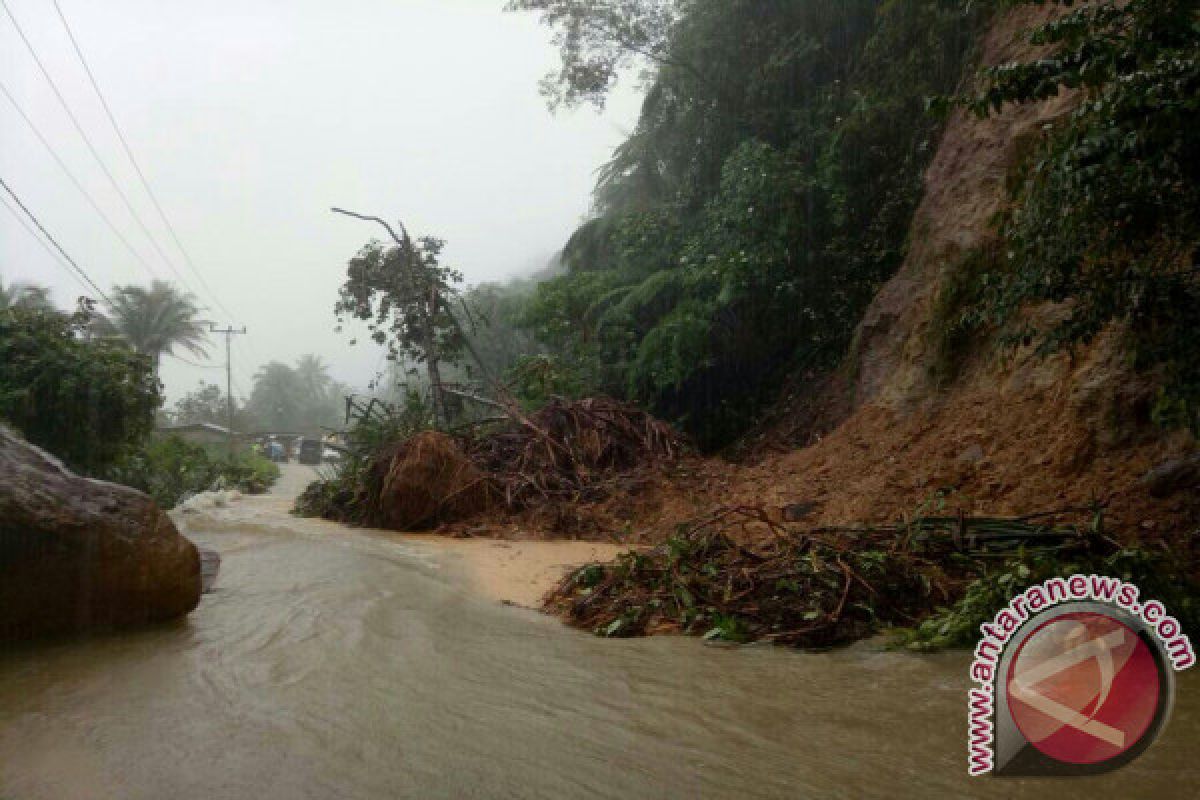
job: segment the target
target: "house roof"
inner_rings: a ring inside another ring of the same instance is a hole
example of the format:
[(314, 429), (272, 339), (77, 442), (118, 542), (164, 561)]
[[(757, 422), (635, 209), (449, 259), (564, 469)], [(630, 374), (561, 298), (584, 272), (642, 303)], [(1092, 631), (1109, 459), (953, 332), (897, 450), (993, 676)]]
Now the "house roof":
[(214, 424), (205, 422), (176, 425), (157, 426), (157, 430), (161, 432), (172, 433), (195, 432), (207, 432), (217, 434), (226, 435), (230, 432), (227, 428)]

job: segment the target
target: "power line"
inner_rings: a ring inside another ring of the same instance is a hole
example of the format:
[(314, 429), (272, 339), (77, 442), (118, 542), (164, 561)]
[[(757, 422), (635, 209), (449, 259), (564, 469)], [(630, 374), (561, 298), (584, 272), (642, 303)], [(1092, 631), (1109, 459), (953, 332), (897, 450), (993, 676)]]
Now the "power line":
[(158, 274), (128, 240), (103, 210), (95, 199), (70, 169), (44, 135), (2, 82), (0, 82), (0, 91), (8, 100), (53, 159), (79, 192), (84, 196), (93, 209), (125, 247), (135, 258), (154, 278), (159, 278)]
[(168, 357), (192, 367), (207, 369), (224, 369), (226, 365), (220, 364), (203, 364), (192, 361), (184, 357), (169, 352), (163, 354)]
[(0, 5), (6, 13), (42, 74), (51, 87), (60, 104), (95, 160), (135, 221), (147, 238), (153, 248), (185, 287), (187, 283), (172, 261), (168, 258), (114, 177), (68, 104), (57, 84), (53, 79), (17, 20), (4, 0), (0, 0)]
[(38, 234), (25, 217), (20, 214), (6, 198), (0, 196), (0, 201), (29, 234), (46, 252), (57, 265), (64, 270), (86, 291), (91, 290), (78, 275), (69, 266), (55, 250)]
[(96, 292), (111, 306), (111, 301), (104, 293), (91, 279), (83, 269), (73, 260), (13, 191), (4, 180), (0, 177), (0, 185), (10, 196), (15, 203), (19, 207), (63, 257)]
[(201, 285), (224, 312), (231, 316), (236, 316), (230, 311), (207, 283), (178, 236), (176, 230), (166, 214), (135, 156), (103, 93), (93, 72), (57, 0), (53, 4), (70, 40), (74, 50), (123, 148), (141, 183), (163, 223), (186, 263)]

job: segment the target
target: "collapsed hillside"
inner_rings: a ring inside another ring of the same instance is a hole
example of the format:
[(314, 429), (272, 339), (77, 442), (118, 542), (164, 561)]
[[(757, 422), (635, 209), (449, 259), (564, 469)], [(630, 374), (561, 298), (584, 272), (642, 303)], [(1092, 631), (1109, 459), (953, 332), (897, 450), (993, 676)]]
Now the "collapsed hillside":
[[(1046, 357), (1027, 347), (1005, 354), (984, 343), (975, 347), (950, 385), (939, 385), (937, 298), (967, 254), (996, 244), (995, 216), (1009, 202), (1008, 179), (1029, 139), (1070, 110), (1077, 96), (1067, 92), (1045, 103), (1009, 109), (1002, 115), (981, 119), (960, 110), (953, 113), (925, 178), (925, 191), (910, 233), (910, 251), (899, 272), (884, 285), (869, 307), (842, 370), (804, 404), (793, 397), (784, 402), (802, 406), (801, 414), (774, 420), (774, 426), (755, 433), (757, 462), (743, 470), (739, 486), (762, 486), (767, 475), (779, 480), (766, 493), (767, 504), (803, 500), (816, 503), (812, 518), (826, 524), (861, 519), (888, 519), (914, 507), (935, 490), (953, 490), (951, 501), (967, 512), (1015, 513), (1046, 507), (1106, 501), (1112, 523), (1120, 529), (1186, 533), (1195, 523), (1196, 499), (1185, 482), (1166, 497), (1152, 497), (1142, 479), (1156, 466), (1185, 455), (1194, 448), (1194, 437), (1185, 430), (1166, 431), (1151, 424), (1148, 413), (1156, 388), (1151, 378), (1133, 371), (1114, 325), (1091, 343)], [(1053, 10), (1022, 8), (1000, 17), (984, 37), (981, 57), (984, 64), (999, 64), (1036, 55), (1021, 33), (1047, 18)], [(832, 407), (845, 415), (831, 432), (798, 451), (773, 454), (771, 443), (813, 428)], [(731, 484), (731, 495), (745, 500), (745, 490)], [(1031, 313), (1054, 315), (1054, 307), (1040, 307)]]
[[(986, 340), (974, 343), (947, 381), (942, 362), (946, 355), (939, 337), (941, 299), (971, 255), (997, 245), (996, 218), (1011, 200), (1011, 174), (1034, 140), (1071, 111), (1079, 95), (1065, 91), (1047, 101), (980, 118), (959, 109), (952, 114), (924, 179), (924, 195), (914, 217), (906, 260), (870, 303), (845, 362), (835, 372), (804, 376), (760, 427), (733, 449), (745, 464), (705, 463), (698, 468), (706, 496), (696, 504), (704, 514), (740, 508), (766, 512), (770, 521), (721, 528), (721, 534), (750, 545), (772, 541), (772, 527), (793, 520), (792, 536), (826, 526), (878, 525), (935, 513), (999, 517), (1070, 508), (1082, 530), (1089, 515), (1102, 522), (1110, 551), (1126, 543), (1172, 555), (1160, 577), (1185, 583), (1200, 576), (1196, 532), (1200, 517), (1200, 471), (1195, 438), (1186, 428), (1165, 429), (1150, 422), (1157, 388), (1154, 375), (1134, 370), (1120, 324), (1110, 324), (1093, 340), (1048, 356), (1031, 345), (1005, 350)], [(630, 632), (630, 619), (658, 619), (643, 605), (656, 595), (659, 569), (679, 570), (679, 551), (696, 546), (695, 539), (672, 539), (647, 562), (615, 564), (571, 576), (549, 599), (551, 606), (577, 623), (611, 633)], [(1038, 56), (1021, 33), (1058, 13), (1057, 9), (1020, 8), (998, 17), (983, 38), (980, 57), (986, 66)], [(809, 625), (796, 632), (801, 642), (818, 643), (840, 629), (832, 627), (847, 598), (832, 612), (843, 577), (833, 568), (827, 608), (816, 589), (810, 600)], [(752, 572), (776, 551), (777, 544), (733, 560)], [(1062, 305), (1044, 304), (1026, 308), (1025, 315), (1046, 319), (1064, 314)], [(907, 625), (923, 616), (909, 607), (880, 620)], [(728, 625), (727, 608), (706, 619), (718, 634)], [(842, 545), (845, 590), (859, 594)], [(890, 546), (888, 563), (900, 569), (909, 557)], [(600, 607), (590, 595), (597, 581), (610, 595)], [(673, 520), (659, 520), (656, 539), (670, 538)], [(903, 569), (890, 577), (911, 587), (913, 572)], [(709, 555), (708, 569), (727, 557)], [(628, 582), (613, 595), (613, 580)], [(861, 544), (852, 553), (881, 546)], [(932, 606), (954, 597), (926, 600)], [(666, 622), (671, 630), (687, 623)]]
[[(759, 307), (747, 298), (711, 309), (747, 287), (759, 292), (757, 267), (821, 272), (820, 263), (857, 277), (841, 293), (810, 285), (801, 317), (820, 304), (830, 323), (864, 308), (839, 366), (796, 357), (789, 390), (723, 460), (638, 447), (618, 463), (590, 464), (571, 455), (587, 430), (562, 426), (551, 439), (527, 419), (485, 441), (428, 449), (448, 471), (419, 459), (417, 472), (451, 476), (421, 519), (461, 536), (605, 538), (655, 549), (571, 574), (547, 602), (579, 624), (617, 635), (706, 626), (731, 639), (750, 630), (797, 643), (818, 645), (855, 637), (883, 623), (914, 624), (972, 590), (1010, 591), (1039, 570), (1084, 563), (1093, 569), (1124, 570), (1179, 594), (1181, 619), (1197, 608), (1188, 578), (1199, 579), (1200, 457), (1188, 424), (1162, 424), (1162, 407), (1189, 409), (1188, 386), (1167, 390), (1166, 378), (1195, 361), (1193, 354), (1146, 365), (1135, 358), (1137, 337), (1161, 321), (1170, 346), (1179, 347), (1179, 323), (1135, 293), (1128, 309), (1092, 288), (1048, 291), (1012, 266), (1022, 232), (1018, 211), (1044, 187), (1028, 162), (1040, 153), (1048, 175), (1071, 159), (1046, 157), (1074, 127), (1097, 124), (1079, 92), (1060, 82), (977, 113), (952, 107), (927, 163), (900, 262), (863, 306), (854, 305), (867, 282), (832, 236), (817, 267), (763, 250), (754, 257), (715, 249), (703, 260), (657, 269), (693, 219), (667, 220), (637, 210), (598, 218), (575, 234), (572, 271), (541, 286), (530, 311), (541, 337), (552, 334), (567, 342), (542, 385), (587, 386), (580, 373), (629, 369), (633, 387), (643, 366), (667, 387), (650, 405), (687, 415), (669, 396), (691, 393), (691, 411), (719, 416), (745, 410), (727, 397), (734, 386), (756, 393), (762, 381), (745, 382), (738, 347), (770, 361), (776, 356), (746, 343), (773, 330), (741, 330), (731, 350), (704, 349), (727, 325)], [(802, 170), (776, 175), (766, 167), (796, 164), (756, 146), (725, 163), (726, 180), (700, 220), (730, 223), (730, 236), (758, 236), (759, 226), (722, 204), (774, 197), (774, 182), (811, 186)], [(993, 15), (976, 47), (978, 68), (1026, 61), (1036, 71), (1060, 63), (1030, 43), (1029, 30), (1072, 10), (1027, 4)], [(1137, 275), (1138, 240), (1115, 252), (1063, 258), (1102, 288), (1136, 279), (1153, 301), (1156, 275)], [(400, 448), (368, 470), (368, 505), (395, 493), (385, 488), (421, 448)], [(567, 467), (569, 493), (548, 492), (540, 478), (529, 480), (527, 448), (537, 445), (552, 476)], [(979, 559), (965, 532), (979, 525), (1016, 547), (998, 560)], [(1194, 290), (1194, 270), (1165, 273), (1177, 311)], [(1006, 280), (1025, 290), (1000, 314), (989, 291)], [(1024, 329), (1050, 330), (1080, 322), (1051, 348)], [(1166, 251), (1168, 268), (1189, 247), (1186, 223)], [(637, 419), (660, 437), (673, 437), (650, 416)], [(774, 210), (783, 219), (799, 212), (789, 199)], [(383, 508), (371, 521), (404, 527)], [(1092, 229), (1100, 239), (1113, 227), (1102, 216)], [(893, 250), (886, 248), (870, 270), (885, 268)], [(708, 580), (703, 592), (679, 571)], [(917, 23), (929, 9), (907, 5)], [(965, 637), (975, 630), (969, 619), (956, 629)], [(1007, 67), (990, 80), (1023, 74)], [(712, 367), (728, 355), (737, 368)], [(594, 270), (589, 258), (617, 265)]]

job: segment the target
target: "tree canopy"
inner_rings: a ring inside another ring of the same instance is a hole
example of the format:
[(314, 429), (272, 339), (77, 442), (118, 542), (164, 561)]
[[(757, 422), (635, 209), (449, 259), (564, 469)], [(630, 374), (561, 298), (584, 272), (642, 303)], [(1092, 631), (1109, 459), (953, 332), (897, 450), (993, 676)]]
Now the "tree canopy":
[(85, 303), (73, 314), (16, 305), (0, 311), (0, 416), (21, 431), (27, 439), (63, 459), (69, 466), (88, 474), (100, 474), (138, 446), (153, 427), (155, 411), (161, 403), (160, 388), (149, 358), (130, 349), (124, 341), (94, 337), (90, 334), (95, 320), (91, 306)]
[(157, 370), (163, 354), (169, 354), (180, 348), (199, 356), (207, 355), (208, 324), (199, 318), (200, 311), (193, 296), (164, 281), (155, 280), (148, 287), (136, 286), (116, 286), (110, 294), (111, 303), (104, 314), (96, 317), (96, 329), (103, 334), (122, 336), (138, 352), (150, 357)]
[(562, 102), (598, 101), (623, 68), (643, 67), (648, 90), (636, 128), (598, 175), (594, 215), (571, 236), (563, 254), (569, 273), (541, 284), (521, 319), (561, 367), (576, 372), (576, 384), (633, 399), (681, 422), (704, 443), (717, 446), (750, 425), (790, 372), (829, 368), (842, 356), (866, 303), (901, 263), (924, 169), (935, 148), (941, 122), (926, 111), (929, 98), (957, 88), (985, 12), (978, 5), (952, 0), (793, 2), (786, 0), (731, 0), (727, 2), (590, 2), (526, 0), (509, 8), (538, 12), (557, 32), (563, 64), (551, 81)]

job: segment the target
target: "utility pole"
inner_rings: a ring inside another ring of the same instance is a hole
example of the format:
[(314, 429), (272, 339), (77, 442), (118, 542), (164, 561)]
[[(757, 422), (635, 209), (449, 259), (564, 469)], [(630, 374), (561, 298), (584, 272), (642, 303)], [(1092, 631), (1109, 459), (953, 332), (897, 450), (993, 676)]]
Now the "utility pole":
[(228, 447), (231, 458), (235, 452), (234, 439), (234, 402), (232, 394), (232, 376), (231, 343), (232, 335), (243, 335), (247, 333), (247, 329), (244, 325), (239, 331), (230, 326), (220, 330), (214, 324), (210, 322), (210, 333), (221, 334), (225, 336), (226, 340), (227, 401), (228, 427)]

